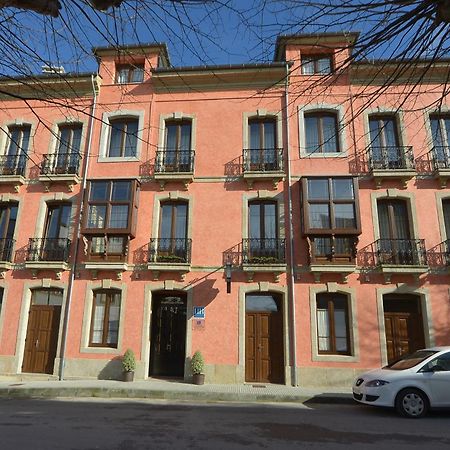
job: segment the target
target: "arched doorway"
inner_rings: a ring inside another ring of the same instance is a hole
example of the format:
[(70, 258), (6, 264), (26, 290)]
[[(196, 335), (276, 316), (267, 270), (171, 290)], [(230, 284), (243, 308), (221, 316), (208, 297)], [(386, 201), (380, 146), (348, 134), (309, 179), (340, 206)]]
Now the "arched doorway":
[(187, 303), (186, 294), (177, 292), (161, 292), (155, 294), (152, 303), (151, 337), (150, 350), (150, 355), (149, 376), (184, 377), (186, 339)]
[(388, 363), (395, 361), (403, 355), (407, 354), (424, 347), (425, 343), (420, 297), (413, 295), (390, 294), (383, 296), (383, 302), (386, 342)]
[(245, 382), (251, 382), (274, 383), (284, 383), (284, 357), (283, 334), (283, 321), (282, 304), (280, 296), (269, 293), (246, 294), (245, 306)]
[(25, 345), (22, 372), (29, 373), (40, 373), (53, 374), (55, 357), (56, 357), (63, 295), (63, 291), (59, 289), (34, 289), (32, 292)]

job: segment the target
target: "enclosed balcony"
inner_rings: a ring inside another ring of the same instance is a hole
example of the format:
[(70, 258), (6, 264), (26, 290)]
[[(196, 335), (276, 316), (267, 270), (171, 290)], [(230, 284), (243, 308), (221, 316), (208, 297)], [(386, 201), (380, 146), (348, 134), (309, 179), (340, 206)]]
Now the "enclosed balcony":
[(448, 180), (450, 179), (450, 147), (446, 146), (435, 146), (429, 153), (429, 158), (431, 162), (432, 167), (434, 176), (439, 180), (442, 187), (445, 188)]
[(74, 153), (68, 153), (46, 154), (43, 157), (43, 161), (41, 165), (39, 180), (45, 184), (48, 185), (54, 182), (65, 182), (69, 186), (69, 190), (72, 190), (73, 185), (79, 183), (81, 179), (79, 176), (81, 161), (81, 155), (78, 153), (72, 152)]
[(195, 152), (192, 150), (172, 150), (167, 148), (162, 150), (157, 151), (156, 156), (154, 174), (155, 180), (159, 181), (162, 191), (167, 182), (180, 181), (187, 187), (189, 183), (193, 181), (194, 175), (194, 164)]
[(153, 271), (156, 280), (159, 276), (159, 272), (179, 272), (182, 277), (190, 270), (192, 240), (187, 238), (151, 238), (149, 243), (148, 252), (148, 269)]
[(242, 240), (242, 264), (244, 272), (247, 272), (249, 279), (253, 279), (253, 274), (259, 272), (272, 272), (277, 280), (279, 275), (286, 270), (285, 243), (285, 238), (246, 238)]
[(68, 270), (69, 268), (68, 262), (69, 258), (71, 243), (70, 239), (64, 238), (30, 238), (28, 246), (25, 266), (35, 272), (35, 276), (37, 276), (37, 271), (42, 270), (55, 270), (57, 274), (64, 270)]
[(389, 279), (392, 274), (412, 274), (417, 277), (428, 270), (427, 255), (425, 247), (425, 241), (422, 239), (379, 239), (372, 244), (372, 250), (375, 257), (375, 262), (385, 276)]
[(267, 180), (272, 181), (275, 190), (280, 181), (284, 178), (283, 155), (283, 148), (262, 148), (260, 149), (243, 149), (243, 176), (251, 189), (255, 181), (262, 180)]
[(413, 178), (416, 174), (415, 163), (411, 146), (392, 146), (378, 147), (372, 146), (367, 149), (367, 156), (369, 171), (375, 181), (377, 187), (380, 187), (384, 179), (397, 180), (401, 181), (403, 185), (406, 185), (407, 181)]
[(19, 155), (4, 155), (0, 156), (0, 183), (6, 185), (6, 184), (13, 185), (16, 192), (18, 192), (20, 185), (23, 185), (25, 182), (25, 172), (27, 155), (23, 153)]

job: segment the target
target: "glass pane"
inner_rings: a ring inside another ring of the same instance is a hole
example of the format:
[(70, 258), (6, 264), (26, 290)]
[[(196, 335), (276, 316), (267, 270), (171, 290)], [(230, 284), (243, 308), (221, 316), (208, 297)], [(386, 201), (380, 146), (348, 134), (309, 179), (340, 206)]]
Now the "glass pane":
[(120, 83), (127, 83), (128, 79), (128, 72), (129, 72), (128, 68), (123, 68), (117, 71), (117, 82)]
[[(179, 204), (177, 205), (176, 206), (176, 229), (175, 236), (173, 237), (180, 239), (185, 239), (186, 237), (187, 210), (187, 205), (185, 204)], [(181, 245), (183, 244), (182, 242)]]
[(435, 118), (431, 118), (431, 125), (432, 135), (433, 145), (439, 147), (443, 146), (445, 145), (442, 132), (440, 125), (440, 121), (438, 117), (433, 117)]
[(277, 225), (276, 208), (276, 204), (264, 204), (264, 238), (269, 239), (273, 239), (277, 237)]
[(351, 256), (353, 253), (353, 239), (351, 238), (341, 237), (339, 238), (335, 238), (335, 253), (339, 255), (346, 255)]
[(124, 245), (124, 238), (122, 237), (109, 237), (108, 241), (107, 252), (110, 254), (121, 254), (123, 253)]
[(302, 61), (302, 74), (306, 74), (309, 75), (314, 74), (314, 64), (313, 60), (305, 58), (303, 58)]
[(308, 179), (308, 200), (329, 200), (329, 188), (328, 179)]
[(127, 123), (125, 139), (125, 143), (124, 156), (131, 157), (136, 156), (137, 148), (137, 143), (138, 121), (133, 120)]
[(108, 329), (107, 344), (117, 344), (118, 340), (119, 321), (120, 313), (120, 294), (111, 294), (111, 297), (109, 313)]
[(127, 228), (128, 224), (128, 213), (129, 209), (128, 205), (112, 205), (111, 208), (110, 219), (109, 224), (109, 228)]
[(18, 149), (20, 145), (20, 129), (16, 128), (10, 128), (9, 131), (10, 136), (9, 137), (9, 145), (7, 155), (12, 156), (19, 154)]
[(144, 68), (142, 67), (134, 67), (132, 73), (131, 80), (129, 81), (134, 82), (142, 82), (144, 78)]
[(71, 152), (77, 153), (80, 151), (81, 143), (82, 126), (78, 126), (72, 130), (73, 134), (72, 141), (72, 145)]
[(106, 182), (101, 181), (103, 182), (91, 182), (90, 195), (89, 200), (93, 201), (102, 200), (107, 200), (108, 198), (108, 182), (104, 181)]
[(250, 149), (259, 149), (261, 148), (260, 127), (260, 123), (258, 122), (250, 122), (249, 125), (250, 147)]
[(164, 239), (171, 238), (172, 236), (172, 212), (173, 206), (168, 204), (162, 206), (161, 211), (161, 219), (160, 238)]
[(275, 122), (264, 122), (264, 148), (267, 149), (272, 149), (276, 148), (275, 135)]
[(317, 60), (317, 63), (318, 73), (323, 74), (327, 74), (331, 73), (331, 61), (329, 57), (324, 57), (326, 58), (321, 58)]
[(333, 199), (354, 199), (353, 180), (351, 179), (339, 178), (335, 178), (332, 180), (333, 192)]
[(258, 239), (262, 237), (261, 223), (261, 219), (260, 215), (261, 211), (261, 207), (260, 204), (249, 204), (249, 238)]
[(398, 239), (409, 239), (409, 223), (406, 204), (403, 202), (395, 202), (393, 205), (394, 218), (394, 222), (395, 238)]
[(115, 122), (111, 124), (111, 129), (110, 142), (108, 156), (111, 157), (118, 157), (122, 156), (122, 143), (124, 138), (125, 126), (124, 122)]
[(323, 143), (323, 147), (322, 151), (325, 153), (331, 153), (339, 151), (337, 142), (336, 129), (336, 118), (333, 116), (322, 116)]
[(385, 118), (383, 121), (384, 131), (385, 141), (385, 145), (388, 147), (394, 147), (398, 146), (398, 142), (395, 123), (395, 119), (393, 118)]
[[(373, 148), (377, 148), (381, 147), (381, 135), (379, 127), (379, 120), (376, 118), (370, 118), (369, 123), (370, 132), (371, 146)], [(378, 161), (380, 159), (379, 155), (374, 155)]]
[(102, 205), (89, 205), (88, 221), (87, 226), (89, 228), (104, 228), (106, 220), (106, 206)]
[(104, 253), (105, 249), (105, 238), (103, 237), (93, 237), (91, 241), (91, 254), (97, 254)]
[(92, 343), (97, 344), (103, 344), (103, 335), (104, 317), (106, 306), (106, 293), (95, 293), (94, 303), (95, 301), (92, 329)]
[(180, 150), (183, 151), (187, 151), (191, 150), (191, 124), (184, 123), (181, 127), (181, 135)]
[(348, 350), (347, 345), (347, 322), (346, 313), (345, 309), (338, 309), (335, 301), (334, 317), (335, 325), (336, 347), (336, 351), (341, 352), (345, 352)]
[(63, 299), (63, 295), (62, 291), (56, 290), (54, 291), (49, 291), (49, 300), (48, 304), (51, 305), (61, 306), (62, 304)]
[(380, 231), (380, 238), (383, 239), (387, 239), (391, 237), (391, 233), (389, 223), (388, 206), (386, 202), (379, 202), (378, 205), (378, 216)]
[(309, 204), (309, 222), (310, 228), (327, 229), (331, 228), (329, 209), (328, 204)]
[(318, 118), (313, 116), (305, 116), (305, 125), (306, 153), (313, 153), (320, 151), (319, 141), (319, 137)]
[(335, 227), (340, 228), (351, 229), (356, 227), (356, 223), (354, 207), (353, 203), (349, 204), (335, 204), (334, 209)]
[(111, 200), (114, 201), (126, 201), (130, 200), (131, 196), (131, 182), (127, 181), (116, 181), (112, 182), (112, 191)]
[(317, 309), (317, 325), (318, 343), (318, 347), (319, 351), (327, 351), (331, 350), (330, 343), (329, 317), (327, 302), (325, 302), (318, 300)]
[(246, 311), (257, 312), (278, 312), (278, 307), (275, 298), (271, 295), (247, 294), (246, 297)]
[(450, 240), (450, 200), (444, 200), (443, 203), (443, 211), (445, 228), (446, 234), (446, 238)]
[(33, 290), (32, 295), (32, 305), (48, 305), (49, 296), (49, 292), (45, 290)]
[(332, 249), (331, 242), (331, 238), (323, 237), (317, 237), (313, 239), (314, 247), (314, 251), (316, 256), (327, 256), (331, 255), (331, 247)]
[(172, 151), (177, 150), (177, 129), (178, 129), (177, 125), (173, 124), (166, 124), (166, 150)]
[[(59, 142), (58, 155), (68, 153), (69, 149), (70, 137), (70, 132), (71, 132), (70, 128), (66, 127), (61, 127), (60, 129)], [(58, 157), (58, 161), (62, 160)], [(60, 164), (57, 163), (57, 165), (61, 165), (64, 163)]]

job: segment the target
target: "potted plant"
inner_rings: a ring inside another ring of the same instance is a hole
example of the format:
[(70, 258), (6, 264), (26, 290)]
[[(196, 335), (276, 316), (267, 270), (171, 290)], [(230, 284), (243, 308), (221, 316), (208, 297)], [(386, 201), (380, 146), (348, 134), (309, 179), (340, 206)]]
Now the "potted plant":
[(131, 349), (127, 349), (122, 359), (122, 364), (124, 376), (124, 381), (128, 382), (133, 381), (134, 377), (134, 373), (136, 366), (136, 361), (134, 353)]
[(203, 372), (204, 368), (204, 360), (202, 355), (200, 351), (197, 350), (194, 354), (191, 359), (191, 367), (193, 375), (193, 383), (197, 385), (202, 385), (204, 384), (205, 376)]

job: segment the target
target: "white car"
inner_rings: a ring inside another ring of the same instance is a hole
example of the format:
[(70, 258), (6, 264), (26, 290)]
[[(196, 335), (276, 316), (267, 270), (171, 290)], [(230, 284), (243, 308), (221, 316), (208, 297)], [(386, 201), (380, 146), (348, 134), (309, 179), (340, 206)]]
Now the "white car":
[(380, 369), (370, 371), (358, 376), (353, 385), (353, 396), (356, 401), (365, 404), (386, 407), (395, 407), (398, 413), (405, 417), (414, 418), (423, 417), (430, 408), (450, 408), (450, 346), (446, 347), (436, 347), (419, 350), (411, 354), (404, 356), (395, 362)]

